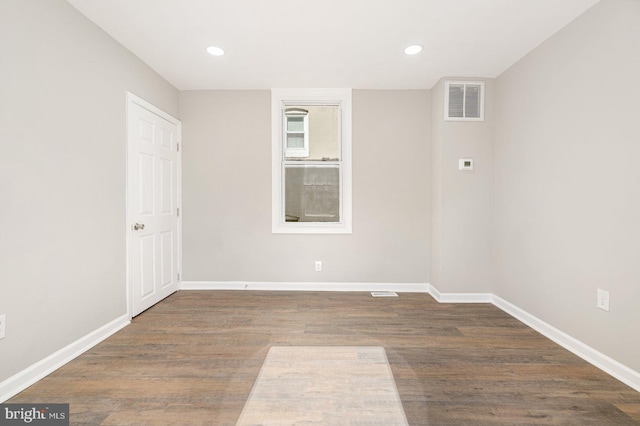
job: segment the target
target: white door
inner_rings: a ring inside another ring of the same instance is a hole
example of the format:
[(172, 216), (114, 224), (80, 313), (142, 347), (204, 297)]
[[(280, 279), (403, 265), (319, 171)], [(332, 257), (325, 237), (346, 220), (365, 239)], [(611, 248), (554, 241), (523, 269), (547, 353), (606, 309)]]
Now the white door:
[(132, 316), (137, 315), (179, 289), (179, 249), (180, 245), (179, 202), (179, 169), (180, 161), (179, 148), (180, 126), (179, 121), (129, 93), (128, 100), (128, 231), (129, 238), (128, 251), (128, 269)]

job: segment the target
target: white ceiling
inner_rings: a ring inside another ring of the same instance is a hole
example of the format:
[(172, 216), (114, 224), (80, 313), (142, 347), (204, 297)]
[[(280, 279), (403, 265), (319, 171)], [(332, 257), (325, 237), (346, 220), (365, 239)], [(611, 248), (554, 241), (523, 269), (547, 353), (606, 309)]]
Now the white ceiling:
[[(276, 87), (346, 87), (368, 89), (429, 89), (443, 76), (496, 77), (531, 50), (597, 2), (597, 0), (67, 0), (75, 7), (179, 89), (264, 89)], [(424, 51), (414, 57), (403, 54), (404, 47), (415, 43), (424, 45)], [(227, 52), (223, 57), (215, 57), (204, 52), (208, 45), (218, 45)]]

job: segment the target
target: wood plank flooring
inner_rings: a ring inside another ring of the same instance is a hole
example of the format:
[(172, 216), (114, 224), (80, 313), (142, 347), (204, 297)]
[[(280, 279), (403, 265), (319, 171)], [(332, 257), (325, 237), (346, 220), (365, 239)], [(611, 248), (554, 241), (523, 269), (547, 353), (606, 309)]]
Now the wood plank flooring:
[(180, 291), (134, 319), (132, 324), (7, 402), (70, 403), (71, 425), (233, 425), (237, 421), (270, 346), (384, 346), (409, 423), (417, 425), (640, 425), (640, 394), (547, 339), (495, 307), (487, 304), (438, 304), (429, 295), (401, 293), (398, 298), (374, 298), (368, 293), (299, 292)]

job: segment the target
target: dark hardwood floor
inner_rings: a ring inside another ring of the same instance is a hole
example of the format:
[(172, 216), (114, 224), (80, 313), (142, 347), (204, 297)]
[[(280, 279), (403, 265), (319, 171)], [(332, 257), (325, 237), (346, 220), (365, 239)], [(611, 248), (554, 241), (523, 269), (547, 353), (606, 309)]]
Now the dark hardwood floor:
[(426, 294), (400, 294), (398, 298), (372, 298), (369, 293), (180, 291), (134, 319), (132, 324), (7, 402), (70, 403), (72, 425), (96, 425), (235, 424), (270, 347), (293, 345), (372, 345), (385, 347), (409, 424), (414, 425), (640, 425), (640, 394), (547, 339), (495, 307), (487, 304), (439, 304)]

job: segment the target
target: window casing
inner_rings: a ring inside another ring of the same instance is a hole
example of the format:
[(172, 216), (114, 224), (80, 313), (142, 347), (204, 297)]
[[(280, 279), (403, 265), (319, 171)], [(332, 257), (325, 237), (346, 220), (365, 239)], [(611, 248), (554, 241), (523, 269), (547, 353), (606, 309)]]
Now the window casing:
[[(272, 89), (272, 233), (351, 233), (351, 89)], [(326, 139), (326, 133), (335, 134), (335, 142), (319, 142)], [(328, 122), (324, 125), (319, 125), (320, 117)]]
[(445, 81), (445, 92), (444, 119), (448, 121), (484, 121), (484, 97), (485, 89), (483, 81)]

